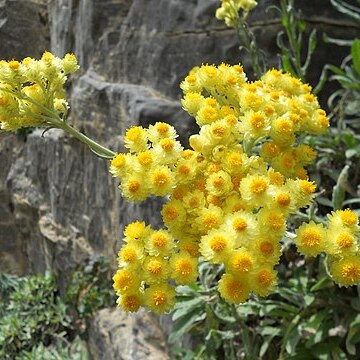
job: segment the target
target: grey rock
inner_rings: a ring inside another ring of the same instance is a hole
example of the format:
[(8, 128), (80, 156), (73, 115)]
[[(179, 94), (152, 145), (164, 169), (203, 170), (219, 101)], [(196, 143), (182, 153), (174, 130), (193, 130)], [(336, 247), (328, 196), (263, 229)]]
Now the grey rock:
[(0, 32), (1, 58), (9, 60), (13, 58), (20, 59), (27, 56), (40, 56), (43, 52), (49, 48), (50, 41), (47, 11), (46, 0), (30, 0), (24, 1), (0, 0)]
[(129, 315), (117, 309), (101, 309), (90, 322), (88, 326), (88, 332), (89, 336), (88, 345), (89, 353), (92, 359), (97, 360), (165, 360), (169, 359), (165, 338), (157, 319), (154, 315), (143, 311), (136, 314)]

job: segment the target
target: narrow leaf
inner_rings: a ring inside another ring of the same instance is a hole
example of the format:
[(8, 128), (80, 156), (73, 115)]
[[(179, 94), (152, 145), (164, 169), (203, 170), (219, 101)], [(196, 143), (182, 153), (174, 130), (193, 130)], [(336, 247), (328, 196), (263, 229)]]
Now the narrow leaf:
[(360, 41), (359, 39), (355, 39), (351, 48), (351, 52), (353, 65), (358, 75), (360, 75)]

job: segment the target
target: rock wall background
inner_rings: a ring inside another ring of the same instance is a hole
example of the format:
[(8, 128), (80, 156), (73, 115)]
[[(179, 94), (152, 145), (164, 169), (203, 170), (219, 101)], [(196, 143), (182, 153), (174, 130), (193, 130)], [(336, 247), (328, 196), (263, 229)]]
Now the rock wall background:
[[(121, 137), (127, 128), (136, 124), (147, 125), (156, 121), (169, 121), (179, 130), (184, 145), (188, 134), (195, 130), (194, 123), (181, 108), (179, 83), (193, 66), (203, 63), (242, 62), (249, 73), (251, 64), (245, 53), (240, 55), (233, 31), (215, 19), (214, 13), (220, 2), (216, 0), (0, 0), (0, 57), (7, 59), (29, 56), (40, 57), (44, 50), (50, 50), (61, 57), (67, 52), (76, 53), (82, 69), (71, 81), (68, 94), (72, 110), (71, 119), (79, 129), (115, 150), (122, 151)], [(75, 266), (94, 253), (102, 253), (115, 259), (120, 243), (122, 229), (128, 222), (141, 218), (155, 225), (160, 221), (158, 215), (162, 201), (151, 199), (141, 204), (129, 204), (121, 198), (116, 184), (107, 171), (108, 164), (94, 155), (81, 144), (60, 131), (52, 130), (42, 136), (42, 131), (36, 130), (25, 139), (13, 134), (0, 134), (0, 270), (20, 274), (51, 269), (58, 274), (64, 287), (69, 275)], [(359, 28), (347, 18), (334, 10), (328, 0), (308, 1), (304, 0), (295, 2), (303, 9), (307, 21), (318, 29), (321, 43), (321, 33), (325, 31), (328, 35), (351, 38), (359, 34)], [(265, 0), (260, 3), (249, 19), (258, 36), (259, 42), (275, 66), (277, 62), (275, 41), (280, 25), (274, 14), (264, 12), (271, 1)], [(311, 78), (315, 84), (323, 64), (330, 58), (333, 63), (339, 63), (346, 50), (322, 44), (316, 54), (319, 61), (314, 64)]]

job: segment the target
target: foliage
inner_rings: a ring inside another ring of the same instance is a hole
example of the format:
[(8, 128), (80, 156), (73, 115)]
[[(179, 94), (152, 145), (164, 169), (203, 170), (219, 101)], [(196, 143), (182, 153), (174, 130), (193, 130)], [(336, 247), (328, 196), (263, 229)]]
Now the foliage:
[(281, 52), (281, 68), (286, 71), (299, 78), (305, 80), (308, 69), (311, 63), (312, 56), (316, 48), (317, 44), (316, 30), (314, 29), (311, 31), (307, 40), (307, 51), (304, 50), (306, 29), (305, 21), (303, 20), (301, 12), (294, 7), (294, 0), (280, 0), (280, 7), (276, 6), (269, 7), (270, 9), (274, 9), (278, 12), (283, 28), (277, 35), (277, 44)]
[(42, 343), (32, 348), (31, 351), (23, 351), (16, 356), (15, 360), (75, 360), (87, 360), (89, 359), (87, 351), (79, 338), (77, 338), (71, 343), (67, 342), (62, 337), (61, 340), (56, 342), (55, 345), (51, 345), (47, 347)]
[(221, 7), (217, 9), (216, 16), (218, 20), (224, 20), (227, 26), (232, 27), (236, 30), (237, 37), (240, 43), (240, 50), (244, 49), (249, 55), (252, 61), (252, 66), (255, 77), (260, 78), (265, 72), (267, 67), (266, 64), (265, 53), (258, 46), (254, 32), (250, 29), (247, 22), (247, 18), (250, 12), (257, 6), (257, 2), (253, 0), (247, 0), (243, 1), (235, 0), (223, 0)]
[(32, 133), (34, 130), (34, 128), (30, 127), (26, 128), (21, 128), (16, 131), (17, 136), (23, 141), (26, 142), (28, 135)]
[[(351, 206), (359, 208), (360, 198), (357, 187), (360, 182), (360, 175), (356, 164), (360, 156), (360, 137), (359, 133), (360, 123), (360, 39), (346, 40), (329, 38), (325, 35), (325, 41), (341, 46), (349, 46), (349, 55), (345, 57), (340, 67), (330, 64), (325, 65), (318, 85), (314, 91), (318, 92), (322, 90), (327, 81), (336, 81), (340, 87), (328, 98), (328, 105), (331, 110), (330, 117), (334, 126), (331, 127), (329, 133), (317, 138), (308, 138), (308, 143), (313, 145), (318, 150), (318, 158), (315, 171), (322, 184), (322, 196), (318, 198), (318, 202), (322, 205), (336, 210), (346, 206)], [(348, 4), (342, 1), (332, 0), (332, 4), (341, 12), (355, 19), (360, 23), (360, 8)], [(325, 163), (330, 166), (324, 167)]]
[(103, 256), (95, 256), (80, 266), (78, 270), (71, 274), (71, 280), (63, 300), (60, 295), (54, 274), (49, 273), (23, 277), (6, 274), (0, 274), (0, 359), (8, 359), (35, 360), (39, 359), (48, 360), (87, 360), (87, 352), (77, 334), (82, 336), (86, 335), (86, 320), (96, 311), (102, 308), (113, 306), (115, 302), (109, 279), (110, 269), (109, 260)]
[(71, 320), (66, 311), (67, 307), (59, 297), (55, 279), (49, 272), (44, 275), (37, 275), (20, 279), (18, 282), (15, 277), (2, 276), (1, 280), (1, 298), (3, 305), (2, 315), (0, 319), (0, 358), (11, 359), (19, 352), (25, 350), (30, 350), (34, 344), (42, 343), (46, 345), (50, 343), (53, 338), (53, 334), (71, 330)]
[(76, 271), (72, 273), (69, 285), (65, 297), (66, 302), (76, 309), (77, 316), (80, 320), (84, 320), (90, 317), (96, 311), (102, 308), (114, 306), (115, 302), (115, 295), (111, 288), (111, 281), (109, 277), (110, 266), (108, 257), (101, 256), (94, 256), (91, 258)]

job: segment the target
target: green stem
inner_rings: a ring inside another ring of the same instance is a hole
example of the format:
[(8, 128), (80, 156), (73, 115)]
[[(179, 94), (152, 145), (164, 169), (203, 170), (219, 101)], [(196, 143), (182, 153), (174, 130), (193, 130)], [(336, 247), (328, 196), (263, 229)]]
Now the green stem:
[[(296, 73), (297, 74), (292, 74), (305, 81), (304, 74), (302, 70), (301, 59), (301, 50), (300, 46), (298, 46), (297, 42), (296, 31), (298, 26), (296, 22), (297, 18), (297, 14), (294, 8), (294, 4), (292, 0), (289, 1), (285, 0), (280, 0), (281, 9), (281, 13), (282, 20), (288, 39), (290, 47), (291, 57), (289, 60), (292, 60), (292, 64)], [(301, 31), (299, 28), (299, 32)]]
[(109, 149), (99, 144), (82, 133), (77, 130), (73, 127), (67, 123), (62, 121), (60, 122), (56, 121), (53, 126), (61, 129), (70, 134), (86, 145), (97, 155), (102, 158), (107, 159), (111, 159), (116, 156), (116, 153), (115, 153)]
[(24, 94), (20, 91), (15, 90), (15, 92), (4, 88), (0, 88), (0, 92), (1, 91), (5, 92), (17, 97), (21, 101), (27, 101), (39, 107), (46, 115), (42, 114), (35, 114), (30, 111), (29, 112), (30, 115), (45, 120), (45, 124), (51, 127), (57, 128), (61, 129), (70, 134), (86, 145), (99, 157), (105, 159), (111, 159), (116, 156), (116, 153), (105, 147), (99, 144), (74, 128), (70, 125), (63, 119), (61, 119), (57, 112), (53, 110), (48, 108), (35, 100)]
[(326, 221), (315, 215), (310, 215), (310, 216), (299, 211), (295, 211), (297, 212), (295, 213), (297, 216), (302, 218), (308, 221), (314, 220), (316, 223), (323, 223), (321, 224), (326, 225), (327, 223)]
[(244, 347), (245, 355), (246, 355), (245, 359), (256, 359), (256, 355), (257, 349), (255, 345), (249, 330), (249, 328), (245, 321), (240, 317), (238, 313), (235, 305), (231, 305), (231, 311), (233, 316), (236, 320), (236, 323), (239, 327), (241, 332), (242, 340), (242, 344)]
[(239, 41), (248, 52), (251, 58), (254, 72), (256, 78), (258, 79), (262, 76), (264, 72), (260, 64), (260, 56), (254, 43), (249, 29), (245, 21), (239, 18), (239, 19), (235, 26), (239, 40)]

